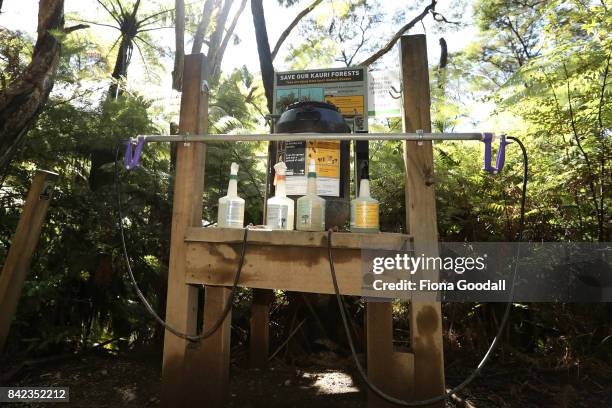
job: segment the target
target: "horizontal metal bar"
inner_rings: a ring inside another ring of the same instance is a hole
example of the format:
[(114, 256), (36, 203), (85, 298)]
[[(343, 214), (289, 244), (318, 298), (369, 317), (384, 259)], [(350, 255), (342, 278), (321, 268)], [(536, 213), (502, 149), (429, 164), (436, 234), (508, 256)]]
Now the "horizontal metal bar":
[(473, 140), (482, 141), (484, 133), (370, 133), (351, 133), (347, 134), (325, 133), (277, 133), (275, 134), (205, 134), (183, 135), (142, 135), (137, 137), (134, 141), (144, 138), (148, 142), (200, 142), (247, 141), (294, 141), (317, 140), (396, 140), (419, 141), (446, 140)]

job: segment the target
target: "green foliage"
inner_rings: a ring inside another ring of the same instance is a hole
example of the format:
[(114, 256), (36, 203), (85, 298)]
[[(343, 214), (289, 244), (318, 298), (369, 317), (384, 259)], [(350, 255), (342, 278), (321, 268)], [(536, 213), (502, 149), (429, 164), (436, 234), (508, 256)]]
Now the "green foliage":
[(335, 62), (339, 62), (347, 66), (356, 64), (367, 55), (380, 47), (383, 40), (380, 36), (372, 34), (381, 24), (385, 16), (380, 3), (360, 0), (345, 0), (333, 2), (324, 2), (315, 9), (310, 17), (300, 27), (301, 34), (305, 41), (296, 46), (292, 46), (286, 60), (291, 63), (292, 69), (303, 69), (317, 67), (327, 67)]
[[(544, 48), (540, 57), (534, 58), (521, 67), (497, 96), (500, 109), (521, 119), (520, 128), (509, 129), (523, 134), (535, 156), (533, 190), (539, 202), (541, 220), (558, 231), (558, 238), (608, 241), (611, 237), (609, 232), (612, 181), (610, 160), (612, 148), (609, 136), (612, 119), (611, 83), (612, 79), (612, 44), (609, 33), (612, 28), (612, 19), (602, 6), (583, 6), (579, 1), (570, 5), (558, 2), (549, 5), (542, 36)], [(556, 213), (544, 215), (548, 211)]]
[[(144, 312), (131, 301), (131, 289), (124, 278), (124, 267), (120, 261), (113, 206), (114, 194), (111, 184), (94, 192), (90, 190), (87, 176), (90, 150), (102, 140), (117, 140), (152, 130), (143, 98), (124, 97), (98, 109), (84, 108), (53, 100), (42, 113), (35, 128), (30, 131), (21, 161), (13, 163), (5, 183), (13, 195), (9, 205), (2, 208), (2, 242), (7, 244), (14, 230), (20, 208), (18, 198), (27, 192), (34, 167), (58, 171), (60, 177), (19, 307), (17, 318), (12, 331), (12, 339), (38, 339), (29, 343), (32, 350), (47, 351), (63, 347), (79, 347), (111, 335), (133, 340), (151, 337), (153, 327), (142, 316)], [(168, 162), (152, 160), (154, 152), (148, 152), (144, 159), (149, 174), (134, 174), (123, 188), (129, 193), (125, 213), (131, 220), (127, 239), (136, 256), (133, 261), (136, 274), (148, 277), (143, 280), (144, 292), (156, 293), (159, 286), (160, 269), (146, 268), (145, 257), (151, 254), (159, 259), (166, 257), (167, 243), (167, 220), (160, 219), (159, 213), (167, 208), (161, 188), (164, 182), (149, 173), (158, 174)]]
[[(24, 149), (8, 170), (0, 195), (0, 240), (3, 244), (0, 260), (4, 258), (35, 168), (55, 170), (60, 177), (23, 293), (15, 323), (11, 331), (10, 350), (26, 350), (32, 353), (46, 353), (85, 347), (97, 342), (118, 337), (123, 339), (112, 344), (123, 347), (159, 339), (161, 332), (137, 300), (127, 278), (116, 223), (114, 173), (112, 161), (100, 167), (99, 187), (92, 191), (90, 180), (91, 155), (98, 151), (113, 152), (117, 144), (130, 137), (158, 132), (149, 113), (152, 103), (141, 95), (125, 93), (116, 99), (103, 99), (96, 105), (82, 103), (85, 97), (62, 99), (56, 96), (50, 100), (33, 129), (28, 134)], [(145, 295), (162, 316), (165, 300), (171, 218), (173, 166), (169, 144), (151, 143), (144, 149), (140, 167), (130, 172), (120, 169), (119, 177), (123, 204), (123, 221), (132, 268)], [(208, 147), (203, 219), (207, 222), (216, 221), (216, 204), (219, 196), (225, 195), (231, 160), (240, 163), (239, 193), (247, 199), (246, 222), (260, 223), (264, 178), (260, 144), (227, 143)], [(252, 75), (244, 69), (235, 71), (221, 82), (211, 97), (210, 129), (214, 132), (234, 133), (252, 130), (257, 126), (255, 105), (262, 102)], [(62, 63), (68, 75), (78, 64), (74, 58), (84, 58), (82, 48), (77, 47)], [(78, 76), (61, 75), (59, 87), (68, 87), (81, 81)], [(247, 96), (253, 105), (245, 103)], [(124, 145), (120, 145), (120, 160)]]
[(385, 205), (380, 206), (380, 219), (381, 229), (385, 231), (396, 232), (405, 231), (405, 214), (404, 187), (405, 182), (402, 146), (400, 142), (378, 142), (370, 142), (370, 159), (372, 163), (370, 171), (372, 195)]
[[(246, 200), (245, 215), (245, 223), (261, 224), (262, 206), (264, 202), (263, 194), (265, 183), (265, 143), (224, 142), (207, 146), (205, 193), (204, 205), (205, 209), (204, 219), (211, 223), (216, 222), (218, 206), (218, 199), (226, 194), (229, 177), (230, 164), (235, 161), (240, 165), (239, 172), (238, 194)], [(210, 107), (209, 126), (212, 133), (238, 134), (254, 130), (257, 125), (256, 118), (260, 111), (254, 107), (264, 105), (263, 95), (257, 91), (258, 87), (255, 83), (253, 77), (245, 68), (234, 70), (229, 76), (221, 79), (218, 88), (214, 90)], [(245, 103), (248, 99), (251, 103)]]
[(15, 80), (26, 67), (31, 57), (32, 48), (30, 39), (22, 32), (0, 28), (0, 92), (5, 90), (10, 83)]
[(523, 1), (519, 0), (479, 0), (474, 3), (474, 14), (475, 22), (479, 30), (479, 40), (467, 48), (468, 58), (483, 62), (476, 67), (478, 81), (483, 86), (494, 89), (504, 84), (506, 80), (529, 60), (539, 55), (541, 47), (541, 40), (540, 36), (543, 16), (548, 2), (536, 0)]

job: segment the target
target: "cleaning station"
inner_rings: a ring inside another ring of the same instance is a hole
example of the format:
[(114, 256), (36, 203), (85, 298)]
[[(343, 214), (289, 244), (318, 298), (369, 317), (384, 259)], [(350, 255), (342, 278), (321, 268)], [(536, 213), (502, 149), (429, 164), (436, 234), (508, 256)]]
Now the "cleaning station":
[[(342, 296), (362, 296), (362, 251), (372, 245), (401, 247), (435, 257), (437, 234), (433, 142), (466, 140), (485, 143), (484, 170), (497, 174), (504, 165), (506, 138), (487, 133), (431, 133), (429, 74), (425, 35), (402, 36), (400, 45), (403, 133), (367, 133), (367, 104), (358, 87), (367, 87), (367, 67), (322, 70), (315, 75), (275, 73), (275, 113), (270, 134), (208, 134), (208, 63), (201, 53), (186, 56), (178, 135), (142, 135), (128, 142), (124, 163), (128, 171), (139, 165), (139, 157), (148, 142), (175, 142), (177, 151), (166, 316), (157, 320), (166, 327), (163, 358), (163, 402), (165, 406), (224, 407), (229, 400), (231, 307), (235, 287), (253, 288), (250, 324), (250, 364), (264, 370), (269, 354), (269, 311), (272, 291), (277, 290), (337, 295), (346, 328)], [(443, 407), (447, 392), (444, 369), (441, 304), (435, 301), (414, 301), (410, 308), (410, 351), (393, 349), (392, 299), (366, 303), (365, 333), (365, 359), (354, 358), (368, 385), (368, 407), (425, 405)], [(202, 201), (207, 143), (228, 142), (268, 141), (275, 146), (268, 163), (269, 182), (262, 225), (252, 229), (244, 226), (244, 201), (237, 193), (238, 164), (232, 164), (227, 195), (220, 199), (217, 227), (202, 227)], [(406, 233), (381, 233), (378, 220), (381, 203), (370, 193), (369, 174), (368, 145), (369, 140), (402, 140), (405, 166)], [(205, 286), (204, 307), (198, 304), (198, 286)], [(492, 164), (492, 144), (499, 140), (496, 163)], [(351, 190), (351, 147), (353, 151), (354, 186)], [(349, 336), (349, 343), (356, 358), (356, 350)]]

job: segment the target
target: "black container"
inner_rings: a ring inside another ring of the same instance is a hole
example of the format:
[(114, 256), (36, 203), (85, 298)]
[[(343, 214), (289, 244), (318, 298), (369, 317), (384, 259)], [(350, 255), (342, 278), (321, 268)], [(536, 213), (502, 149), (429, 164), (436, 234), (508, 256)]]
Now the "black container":
[[(336, 106), (330, 103), (313, 101), (303, 101), (290, 104), (275, 124), (275, 133), (350, 133), (351, 129), (346, 122)], [(340, 141), (340, 182), (339, 197), (323, 196), (326, 200), (326, 228), (331, 228), (335, 226), (342, 227), (347, 226), (350, 216), (350, 141)], [(301, 143), (306, 147), (306, 142), (287, 142), (296, 144)], [(295, 195), (290, 197), (296, 199)]]
[(335, 105), (326, 102), (306, 101), (290, 104), (286, 110), (280, 117), (276, 123), (276, 132), (281, 133), (302, 133), (306, 132), (329, 133), (350, 133), (351, 130), (338, 110)]

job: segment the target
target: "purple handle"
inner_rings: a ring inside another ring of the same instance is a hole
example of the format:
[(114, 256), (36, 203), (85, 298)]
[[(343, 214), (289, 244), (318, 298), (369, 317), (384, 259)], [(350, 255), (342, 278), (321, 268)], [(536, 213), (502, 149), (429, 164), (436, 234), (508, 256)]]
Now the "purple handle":
[(491, 166), (492, 152), (492, 142), (494, 137), (492, 133), (484, 133), (483, 141), (485, 145), (484, 170), (490, 173), (500, 173), (504, 167), (505, 161), (505, 157), (506, 145), (511, 143), (506, 141), (506, 136), (501, 134), (500, 139), (500, 145), (497, 153), (495, 166)]
[(139, 166), (140, 157), (141, 155), (142, 149), (145, 143), (145, 137), (138, 137), (134, 154), (133, 151), (133, 144), (131, 140), (128, 140), (127, 143), (126, 151), (124, 159), (124, 163), (127, 170), (131, 170)]

